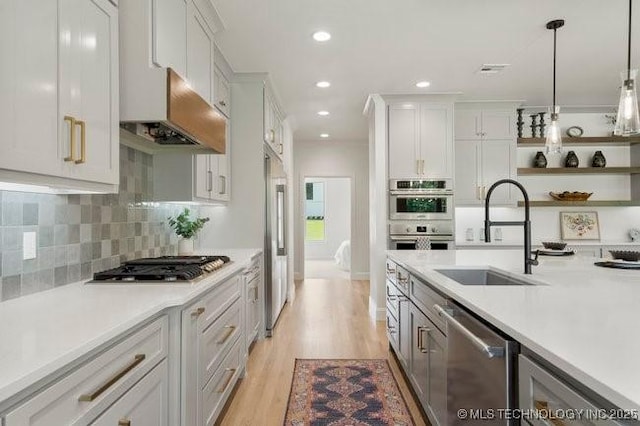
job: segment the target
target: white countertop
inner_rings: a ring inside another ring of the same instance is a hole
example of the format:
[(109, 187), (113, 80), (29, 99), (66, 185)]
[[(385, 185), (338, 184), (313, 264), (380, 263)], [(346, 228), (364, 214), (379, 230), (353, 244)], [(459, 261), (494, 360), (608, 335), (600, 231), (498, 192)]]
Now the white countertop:
[[(595, 392), (621, 408), (640, 409), (640, 271), (601, 268), (592, 265), (597, 259), (574, 256), (561, 258), (540, 256), (540, 266), (534, 266), (532, 275), (523, 275), (523, 250), (459, 250), (455, 251), (388, 251), (389, 257), (421, 276), (439, 290), (460, 303)], [(543, 285), (529, 286), (463, 286), (433, 270), (439, 268), (464, 267), (486, 266), (506, 271), (511, 275), (531, 279)]]
[(230, 256), (232, 263), (194, 283), (85, 284), (80, 282), (0, 303), (0, 403), (26, 388), (167, 308), (186, 304), (245, 267), (260, 253), (260, 249), (209, 250), (206, 254), (224, 254)]
[[(587, 247), (598, 246), (596, 247), (605, 246), (630, 246), (630, 248), (634, 246), (640, 247), (640, 242), (624, 241), (610, 241), (605, 240), (601, 241), (588, 240), (584, 241), (577, 240), (567, 241), (562, 241), (558, 240), (558, 242), (566, 242), (568, 247), (576, 246), (574, 247), (583, 246)], [(489, 243), (482, 241), (471, 241), (461, 240), (455, 242), (456, 246), (464, 247), (467, 246), (471, 246), (475, 247), (482, 246), (489, 249), (492, 247), (514, 247), (512, 246), (522, 247), (523, 243), (522, 240), (518, 241), (517, 240), (501, 241), (492, 241)], [(542, 242), (533, 241), (532, 246), (535, 247), (542, 246)]]

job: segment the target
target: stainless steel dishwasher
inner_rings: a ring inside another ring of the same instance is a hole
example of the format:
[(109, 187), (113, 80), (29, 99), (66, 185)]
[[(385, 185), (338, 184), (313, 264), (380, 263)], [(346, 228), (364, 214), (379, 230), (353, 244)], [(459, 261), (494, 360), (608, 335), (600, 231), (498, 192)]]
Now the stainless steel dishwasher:
[(439, 315), (445, 320), (447, 333), (447, 425), (515, 425), (519, 424), (516, 420), (506, 419), (504, 414), (507, 410), (516, 408), (517, 395), (516, 368), (516, 358), (518, 351), (518, 344), (493, 330), (471, 315), (465, 309), (451, 301), (444, 306), (438, 305), (434, 306)]

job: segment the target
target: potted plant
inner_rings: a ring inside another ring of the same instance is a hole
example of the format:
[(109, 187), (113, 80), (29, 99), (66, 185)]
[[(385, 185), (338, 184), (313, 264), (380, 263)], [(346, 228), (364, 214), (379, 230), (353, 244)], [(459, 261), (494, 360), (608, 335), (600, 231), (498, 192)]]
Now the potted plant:
[(204, 224), (209, 221), (209, 217), (201, 218), (197, 218), (194, 220), (190, 220), (190, 211), (188, 208), (184, 208), (183, 212), (174, 217), (169, 217), (168, 220), (170, 226), (180, 238), (178, 244), (178, 255), (188, 255), (193, 254), (194, 248), (194, 244), (193, 239), (197, 233), (199, 231), (203, 228)]

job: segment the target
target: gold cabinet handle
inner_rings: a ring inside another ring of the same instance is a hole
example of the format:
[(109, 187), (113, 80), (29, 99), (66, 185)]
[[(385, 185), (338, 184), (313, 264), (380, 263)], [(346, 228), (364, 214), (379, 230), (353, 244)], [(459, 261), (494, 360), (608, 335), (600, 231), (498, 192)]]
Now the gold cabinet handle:
[(225, 371), (228, 373), (230, 373), (222, 386), (215, 391), (218, 393), (223, 393), (227, 388), (237, 369), (233, 368), (227, 368)]
[(485, 200), (486, 198), (486, 186), (482, 186), (481, 195), (481, 200)]
[(86, 126), (85, 121), (81, 120), (77, 120), (76, 119), (75, 124), (80, 126), (81, 136), (80, 159), (76, 160), (75, 161), (76, 164), (82, 164), (86, 162)]
[(480, 191), (480, 186), (476, 186), (476, 198), (477, 200), (481, 200)]
[(545, 411), (548, 415), (544, 420), (548, 423), (555, 426), (564, 426), (565, 423), (559, 419), (552, 416), (549, 410), (547, 401), (534, 400), (534, 408), (539, 411)]
[(109, 388), (112, 386), (128, 373), (145, 360), (146, 356), (145, 354), (136, 354), (133, 361), (128, 365), (124, 367), (119, 371), (115, 375), (102, 385), (90, 394), (82, 394), (78, 399), (79, 401), (84, 402), (90, 402), (96, 399)]
[(69, 162), (76, 161), (75, 156), (75, 129), (76, 121), (74, 117), (70, 116), (64, 116), (64, 121), (69, 122), (70, 140), (70, 155), (64, 158), (64, 162)]
[(237, 327), (233, 325), (229, 325), (224, 327), (226, 330), (225, 334), (217, 341), (217, 344), (224, 344), (228, 339), (234, 332), (236, 328)]
[(122, 419), (118, 421), (118, 426), (131, 426), (131, 422), (130, 420)]
[(212, 192), (213, 188), (213, 177), (211, 169), (206, 172), (207, 174), (207, 192)]
[(219, 194), (222, 195), (226, 194), (226, 176), (220, 175), (218, 176), (219, 180), (219, 186), (220, 184)]
[(426, 348), (424, 347), (423, 342), (423, 332), (425, 332), (425, 330), (428, 334), (431, 330), (430, 328), (426, 327), (419, 326), (418, 328), (417, 326), (417, 347), (420, 351), (422, 353), (426, 353), (428, 352)]
[(205, 312), (205, 308), (204, 307), (200, 307), (198, 308), (192, 312), (191, 313), (191, 317), (197, 317), (204, 313)]

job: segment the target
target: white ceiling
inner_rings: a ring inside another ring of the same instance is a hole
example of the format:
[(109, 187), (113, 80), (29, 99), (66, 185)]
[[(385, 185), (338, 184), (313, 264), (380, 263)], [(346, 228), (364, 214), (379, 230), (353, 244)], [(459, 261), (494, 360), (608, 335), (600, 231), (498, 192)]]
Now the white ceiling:
[[(295, 140), (320, 140), (319, 133), (329, 133), (332, 140), (358, 141), (367, 139), (367, 126), (361, 110), (369, 93), (411, 93), (462, 92), (461, 99), (476, 100), (525, 100), (526, 105), (549, 105), (551, 100), (553, 32), (545, 29), (546, 21), (558, 18), (566, 19), (566, 25), (558, 31), (558, 105), (612, 105), (617, 103), (620, 72), (626, 67), (627, 0), (233, 0), (213, 0), (226, 28), (216, 35), (219, 47), (236, 72), (268, 72), (286, 111), (296, 122)], [(640, 10), (635, 10), (633, 62), (640, 67)], [(512, 65), (500, 74), (488, 76), (475, 73), (483, 63), (507, 63)], [(333, 38), (323, 45), (314, 41), (310, 34), (319, 29), (329, 30)], [(414, 83), (420, 80), (430, 80), (431, 88), (418, 90)], [(333, 85), (328, 89), (315, 88), (315, 82), (328, 79)], [(315, 113), (322, 109), (330, 110), (331, 116), (321, 117)]]

